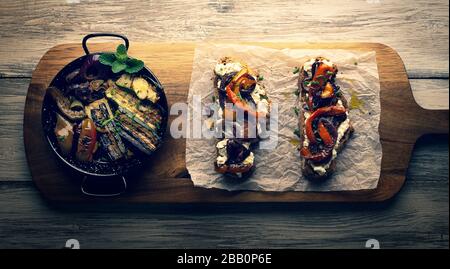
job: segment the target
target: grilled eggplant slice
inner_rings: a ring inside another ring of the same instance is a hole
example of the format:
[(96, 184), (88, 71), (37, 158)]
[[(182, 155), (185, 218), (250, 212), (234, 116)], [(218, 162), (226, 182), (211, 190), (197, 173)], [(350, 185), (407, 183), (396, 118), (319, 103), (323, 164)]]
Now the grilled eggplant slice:
[(119, 134), (125, 139), (127, 140), (137, 148), (144, 153), (149, 155), (156, 150), (157, 147), (160, 142), (160, 137), (155, 132), (148, 129), (137, 122), (125, 114), (118, 115), (118, 124), (120, 128)]
[(118, 129), (114, 120), (112, 112), (106, 99), (101, 99), (90, 104), (86, 109), (87, 114), (94, 122), (97, 129), (100, 133), (99, 138), (100, 145), (107, 154), (111, 161), (116, 161), (122, 158), (126, 157), (127, 150), (125, 146), (118, 133)]
[(84, 109), (80, 109), (74, 110), (71, 109), (71, 101), (65, 96), (63, 94), (60, 90), (55, 87), (50, 87), (47, 89), (47, 93), (48, 92), (55, 102), (58, 108), (62, 114), (72, 121), (78, 121), (84, 119), (86, 116)]

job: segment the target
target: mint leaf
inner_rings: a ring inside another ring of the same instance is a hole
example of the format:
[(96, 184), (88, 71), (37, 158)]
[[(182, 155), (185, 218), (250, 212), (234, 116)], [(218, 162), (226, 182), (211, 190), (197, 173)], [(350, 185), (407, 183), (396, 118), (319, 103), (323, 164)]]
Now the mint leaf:
[(127, 50), (124, 44), (120, 44), (120, 46), (119, 44), (116, 50), (116, 54), (119, 55), (127, 55)]
[(113, 63), (116, 59), (115, 55), (111, 53), (104, 53), (100, 55), (99, 59), (100, 63), (104, 64), (105, 65), (112, 66)]
[(140, 60), (134, 59), (128, 59), (126, 62), (127, 67), (125, 69), (126, 72), (131, 74), (134, 73), (139, 72), (144, 66), (144, 62)]
[(126, 69), (127, 67), (128, 66), (124, 63), (120, 63), (122, 62), (116, 60), (116, 61), (113, 62), (112, 66), (112, 70), (114, 73), (118, 73)]
[(128, 59), (127, 53), (127, 49), (126, 49), (125, 45), (121, 44), (117, 47), (115, 55), (117, 60), (123, 63)]

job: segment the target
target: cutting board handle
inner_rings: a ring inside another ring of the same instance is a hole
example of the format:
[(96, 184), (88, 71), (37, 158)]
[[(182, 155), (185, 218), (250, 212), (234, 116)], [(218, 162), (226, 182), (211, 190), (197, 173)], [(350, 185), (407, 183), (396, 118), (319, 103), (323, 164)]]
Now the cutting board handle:
[(417, 124), (421, 126), (421, 135), (430, 134), (449, 134), (449, 110), (435, 110), (425, 109), (421, 108), (419, 115)]

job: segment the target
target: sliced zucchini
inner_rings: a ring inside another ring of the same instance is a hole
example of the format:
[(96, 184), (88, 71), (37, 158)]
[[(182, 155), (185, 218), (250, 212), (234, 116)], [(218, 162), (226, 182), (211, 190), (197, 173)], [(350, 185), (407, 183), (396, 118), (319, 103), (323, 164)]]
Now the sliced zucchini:
[(157, 102), (159, 98), (156, 91), (154, 86), (152, 85), (151, 84), (148, 90), (147, 97), (147, 99), (153, 102), (154, 103), (156, 103)]
[(133, 79), (132, 88), (138, 97), (139, 99), (143, 100), (147, 98), (150, 87), (149, 83), (143, 78), (139, 77)]
[(131, 89), (133, 80), (129, 74), (122, 74), (120, 78), (116, 81), (117, 86)]

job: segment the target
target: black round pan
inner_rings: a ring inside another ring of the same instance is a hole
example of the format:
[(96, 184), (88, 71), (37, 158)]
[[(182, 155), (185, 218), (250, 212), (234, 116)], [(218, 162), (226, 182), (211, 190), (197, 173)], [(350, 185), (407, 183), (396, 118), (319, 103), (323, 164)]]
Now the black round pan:
[[(127, 172), (140, 167), (149, 156), (144, 154), (137, 154), (133, 157), (119, 162), (95, 161), (87, 163), (80, 162), (73, 158), (63, 156), (60, 152), (54, 130), (56, 123), (56, 116), (55, 111), (57, 111), (56, 105), (50, 96), (47, 93), (44, 99), (42, 109), (42, 124), (46, 138), (52, 150), (64, 166), (82, 175), (81, 190), (84, 194), (92, 196), (114, 196), (122, 194), (127, 189), (127, 183), (126, 176)], [(87, 42), (90, 38), (99, 37), (117, 37), (123, 40), (127, 49), (129, 48), (129, 41), (125, 36), (109, 33), (96, 33), (85, 36), (82, 41), (82, 45), (86, 55), (80, 57), (70, 63), (60, 70), (49, 85), (62, 89), (65, 83), (65, 77), (70, 73), (79, 68), (89, 55), (102, 53), (90, 53), (87, 46)], [(148, 80), (156, 89), (160, 97), (157, 103), (161, 112), (162, 118), (162, 122), (158, 134), (163, 138), (167, 127), (168, 115), (168, 106), (163, 87), (157, 78), (149, 68), (144, 67), (138, 74)], [(161, 148), (162, 141), (158, 144), (158, 148)]]

